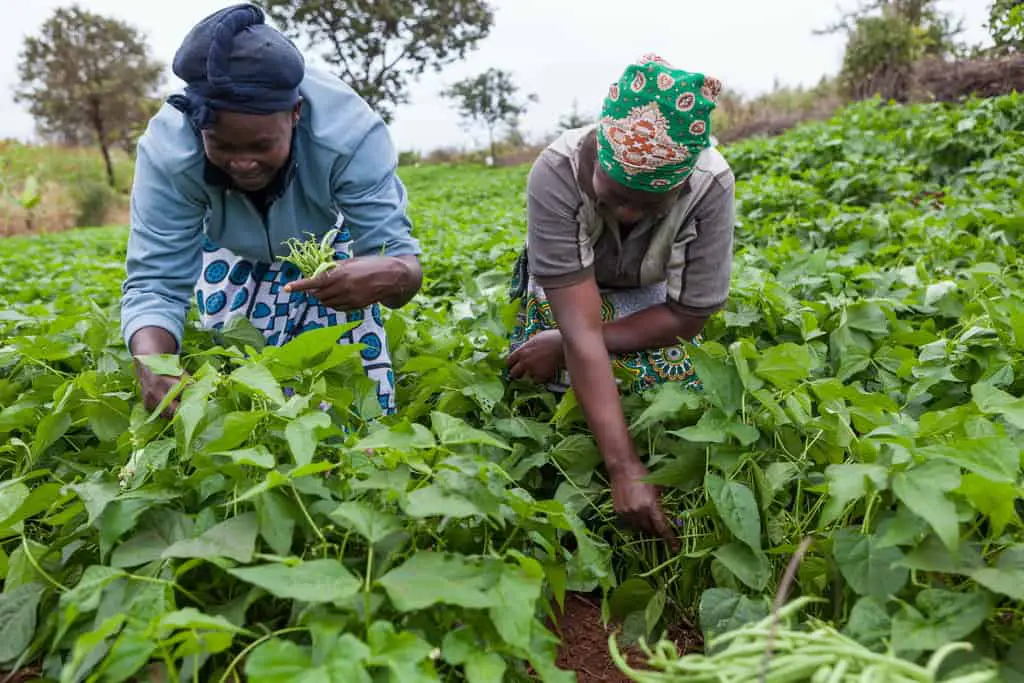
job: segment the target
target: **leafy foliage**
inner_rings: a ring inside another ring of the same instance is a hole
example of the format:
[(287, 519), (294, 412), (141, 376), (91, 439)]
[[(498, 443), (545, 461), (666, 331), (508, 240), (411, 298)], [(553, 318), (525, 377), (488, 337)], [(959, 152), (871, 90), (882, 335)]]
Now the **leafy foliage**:
[[(738, 235), (732, 298), (691, 353), (706, 387), (700, 394), (671, 386), (622, 398), (630, 428), (678, 526), (682, 551), (628, 533), (617, 523), (595, 445), (571, 393), (559, 402), (537, 387), (502, 380), (507, 332), (516, 312), (506, 295), (507, 278), (524, 234), (525, 168), (405, 168), (417, 232), (425, 246), (425, 288), (412, 306), (390, 313), (386, 322), (399, 381), (400, 414), (382, 418), (353, 347), (336, 345), (343, 327), (309, 332), (282, 348), (263, 348), (255, 331), (241, 324), (214, 334), (189, 327), (180, 364), (192, 379), (171, 422), (143, 411), (116, 321), (125, 231), (98, 230), (8, 241), (2, 257), (0, 351), (0, 665), (38, 664), (47, 680), (128, 679), (149, 665), (179, 680), (441, 680), (572, 681), (554, 665), (557, 640), (544, 619), (569, 591), (602, 591), (627, 640), (657, 639), (683, 615), (699, 623), (708, 640), (765, 620), (787, 559), (807, 536), (812, 540), (791, 584), (795, 597), (817, 597), (805, 612), (870, 651), (921, 665), (941, 660), (943, 672), (998, 666), (1002, 680), (1021, 680), (1024, 525), (1018, 511), (1024, 438), (1024, 274), (1021, 257), (1024, 108), (1014, 95), (961, 106), (856, 104), (829, 121), (724, 149), (738, 177)], [(970, 643), (970, 651), (934, 655), (953, 641)]]
[(68, 8), (57, 8), (43, 25), (39, 35), (27, 37), (18, 64), (20, 82), (15, 99), (20, 102), (26, 102), (42, 133), (65, 144), (94, 144), (99, 146), (104, 158), (109, 186), (115, 186), (114, 166), (110, 154), (111, 147), (133, 139), (138, 124), (150, 114), (152, 97), (162, 80), (163, 65), (152, 58), (143, 35), (124, 22), (73, 6)]
[(481, 0), (267, 0), (263, 4), (269, 16), (294, 40), (304, 36), (311, 47), (327, 46), (321, 54), (337, 75), (365, 99), (387, 122), (391, 122), (396, 107), (409, 101), (408, 88), (410, 80), (422, 75), (428, 68), (439, 72), (445, 65), (461, 59), (489, 34), (493, 23), (493, 9)]
[(990, 8), (988, 26), (989, 31), (997, 50), (1008, 52), (1019, 52), (1024, 46), (1024, 3), (1020, 0), (993, 0)]

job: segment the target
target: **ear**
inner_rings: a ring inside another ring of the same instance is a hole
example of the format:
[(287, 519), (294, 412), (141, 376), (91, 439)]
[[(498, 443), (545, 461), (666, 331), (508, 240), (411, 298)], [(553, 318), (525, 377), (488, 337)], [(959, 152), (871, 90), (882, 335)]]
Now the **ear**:
[(298, 125), (299, 120), (301, 116), (302, 107), (305, 100), (301, 99), (295, 104), (291, 114), (293, 127)]

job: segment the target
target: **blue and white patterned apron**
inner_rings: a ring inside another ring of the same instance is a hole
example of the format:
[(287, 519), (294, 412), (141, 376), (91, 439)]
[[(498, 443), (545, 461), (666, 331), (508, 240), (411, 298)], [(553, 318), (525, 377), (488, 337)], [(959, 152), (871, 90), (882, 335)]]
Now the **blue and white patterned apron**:
[[(358, 310), (343, 312), (322, 305), (311, 295), (305, 292), (286, 292), (283, 286), (302, 277), (299, 271), (293, 264), (280, 261), (268, 263), (245, 259), (224, 248), (219, 248), (207, 238), (204, 244), (202, 273), (195, 288), (196, 303), (201, 326), (210, 329), (221, 329), (231, 318), (245, 316), (263, 333), (268, 345), (281, 346), (304, 331), (353, 322), (361, 323), (340, 338), (339, 343), (363, 343), (365, 347), (361, 353), (362, 364), (367, 376), (377, 384), (377, 397), (384, 414), (393, 414), (396, 409), (394, 394), (395, 379), (380, 307), (377, 303)], [(342, 226), (343, 219), (339, 216), (337, 227), (339, 232), (334, 245), (336, 258), (340, 260), (352, 258), (352, 244), (349, 231)]]

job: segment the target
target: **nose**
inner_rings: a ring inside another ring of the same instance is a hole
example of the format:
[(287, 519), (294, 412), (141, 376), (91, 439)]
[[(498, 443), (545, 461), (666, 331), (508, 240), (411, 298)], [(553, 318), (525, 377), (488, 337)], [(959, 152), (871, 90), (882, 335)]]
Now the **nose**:
[(257, 161), (246, 159), (234, 159), (229, 162), (229, 171), (243, 175), (255, 173), (259, 167)]

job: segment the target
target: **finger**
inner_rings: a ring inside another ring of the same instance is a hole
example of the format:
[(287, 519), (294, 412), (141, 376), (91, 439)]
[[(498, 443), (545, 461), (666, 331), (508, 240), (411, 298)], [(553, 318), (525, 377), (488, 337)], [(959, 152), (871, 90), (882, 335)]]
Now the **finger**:
[(655, 508), (652, 513), (652, 523), (656, 534), (666, 541), (674, 549), (677, 547), (679, 542), (677, 536), (673, 533), (666, 517), (660, 508)]
[(304, 278), (286, 284), (284, 288), (285, 292), (292, 293), (290, 292), (315, 290), (323, 286), (323, 282), (319, 279), (309, 278)]
[(509, 372), (510, 376), (516, 379), (521, 379), (524, 371), (524, 366), (521, 360), (517, 360), (511, 363)]

